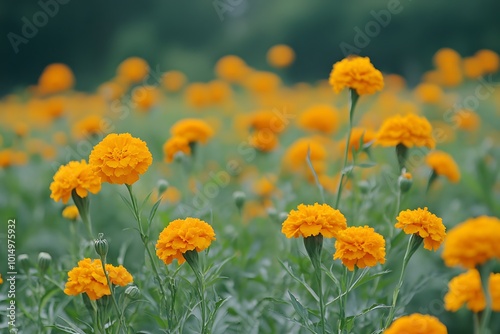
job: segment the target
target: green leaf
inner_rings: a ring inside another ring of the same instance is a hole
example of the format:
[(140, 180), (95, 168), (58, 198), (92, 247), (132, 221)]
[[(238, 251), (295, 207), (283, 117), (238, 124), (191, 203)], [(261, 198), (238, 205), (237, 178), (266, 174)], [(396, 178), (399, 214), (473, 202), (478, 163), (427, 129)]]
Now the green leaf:
[(151, 196), (153, 192), (152, 190), (144, 199), (142, 203), (141, 204), (139, 211), (143, 211), (142, 210), (147, 202)]
[(297, 299), (289, 290), (288, 292), (289, 296), (293, 307), (299, 316), (302, 320), (304, 326), (313, 333), (315, 333), (313, 329), (312, 328), (311, 323), (308, 317), (308, 312), (307, 310)]
[(156, 215), (157, 210), (161, 202), (162, 198), (159, 198), (154, 204), (150, 212), (148, 219), (148, 229), (150, 225), (151, 225), (155, 215)]
[(355, 281), (351, 287), (350, 286), (349, 290), (352, 290), (376, 278), (382, 276), (391, 272), (391, 270), (385, 270), (380, 272), (379, 272), (369, 275), (364, 276)]
[(373, 167), (377, 165), (377, 163), (373, 162), (363, 162), (365, 163), (360, 163), (355, 165), (355, 167), (365, 168), (369, 168)]
[(292, 278), (303, 286), (311, 295), (315, 300), (317, 302), (319, 302), (319, 298), (315, 291), (305, 282), (292, 273), (292, 271), (287, 267), (285, 263), (283, 263), (279, 258), (278, 260), (279, 262), (282, 266)]
[(66, 323), (69, 327), (68, 329), (68, 327), (57, 324), (55, 325), (59, 328), (64, 328), (70, 330), (74, 330), (72, 331), (67, 331), (67, 333), (80, 334), (84, 334), (86, 333), (70, 320), (62, 317), (59, 317), (59, 319), (60, 319)]

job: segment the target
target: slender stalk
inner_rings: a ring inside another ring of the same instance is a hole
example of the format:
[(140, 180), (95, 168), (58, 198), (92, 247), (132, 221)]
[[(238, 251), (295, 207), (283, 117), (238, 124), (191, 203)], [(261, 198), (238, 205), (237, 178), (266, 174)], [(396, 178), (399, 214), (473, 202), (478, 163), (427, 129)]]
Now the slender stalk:
[(326, 322), (325, 317), (325, 306), (323, 293), (322, 284), (322, 275), (321, 266), (317, 267), (315, 265), (315, 276), (318, 287), (318, 291), (317, 291), (319, 298), (320, 313), (321, 325), (321, 333), (324, 334), (326, 333), (325, 326)]
[(343, 265), (343, 270), (340, 285), (340, 289), (341, 291), (339, 292), (340, 296), (339, 301), (339, 312), (338, 333), (340, 334), (344, 333), (345, 325), (345, 310), (347, 299), (347, 267)]
[(109, 277), (108, 273), (105, 266), (106, 264), (106, 258), (103, 256), (101, 256), (101, 263), (106, 279), (108, 287), (109, 287), (112, 300), (117, 313), (119, 317), (119, 326), (118, 331), (119, 333), (122, 326), (126, 331), (126, 325), (123, 317), (123, 313), (120, 309), (116, 300), (112, 287)]
[(490, 321), (491, 313), (491, 302), (492, 304), (491, 296), (489, 290), (489, 280), (490, 272), (488, 266), (484, 265), (478, 268), (480, 274), (483, 292), (485, 297), (486, 302), (486, 306), (484, 310), (480, 313), (480, 319), (479, 334), (486, 334), (490, 333), (488, 327)]
[(342, 192), (344, 184), (343, 185), (344, 177), (346, 176), (351, 172), (347, 171), (346, 173), (345, 169), (347, 165), (348, 160), (349, 146), (352, 130), (353, 117), (356, 104), (359, 98), (359, 96), (354, 89), (350, 89), (350, 97), (349, 120), (349, 124), (344, 155), (344, 159), (341, 171), (341, 174), (337, 191), (337, 195), (334, 208), (338, 209), (338, 207)]
[(166, 304), (166, 293), (164, 288), (156, 265), (155, 260), (148, 245), (149, 241), (149, 237), (144, 231), (142, 224), (141, 213), (140, 213), (136, 198), (133, 195), (132, 189), (132, 185), (126, 185), (127, 189), (129, 193), (133, 208), (135, 218), (138, 224), (141, 239), (145, 247), (147, 253), (150, 260), (154, 275), (160, 289), (162, 299)]
[(403, 260), (402, 268), (398, 282), (393, 293), (392, 302), (388, 318), (387, 318), (384, 329), (388, 328), (393, 321), (396, 310), (398, 296), (402, 286), (407, 266), (412, 256), (421, 243), (423, 239), (413, 234), (412, 234), (409, 239), (408, 243)]
[(473, 315), (474, 333), (475, 334), (480, 334), (480, 318), (478, 313), (476, 312), (474, 312)]

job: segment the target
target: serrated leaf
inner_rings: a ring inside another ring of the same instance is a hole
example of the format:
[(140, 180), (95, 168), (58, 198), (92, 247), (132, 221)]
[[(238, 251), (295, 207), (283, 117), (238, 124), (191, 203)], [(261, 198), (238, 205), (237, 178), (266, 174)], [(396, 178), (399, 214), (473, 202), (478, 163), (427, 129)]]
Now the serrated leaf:
[(289, 296), (293, 307), (299, 316), (302, 320), (304, 325), (309, 326), (309, 321), (307, 309), (303, 306), (293, 294), (289, 291), (288, 292)]

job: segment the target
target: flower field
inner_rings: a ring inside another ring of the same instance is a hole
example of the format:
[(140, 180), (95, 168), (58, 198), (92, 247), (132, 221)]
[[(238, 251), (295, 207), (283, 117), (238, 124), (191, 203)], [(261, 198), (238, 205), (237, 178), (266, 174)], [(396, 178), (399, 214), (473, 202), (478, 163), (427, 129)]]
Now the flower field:
[(485, 49), (466, 57), (447, 47), (437, 51), (420, 83), (413, 88), (399, 75), (381, 72), (369, 57), (353, 56), (335, 61), (320, 83), (284, 82), (282, 75), (296, 58), (293, 48), (277, 44), (265, 54), (269, 69), (252, 68), (242, 56), (226, 55), (213, 64), (213, 79), (194, 83), (174, 67), (165, 73), (142, 58), (131, 57), (116, 65), (116, 75), (89, 92), (76, 91), (73, 71), (65, 64), (48, 64), (37, 83), (0, 99), (0, 202), (1, 208), (0, 333), (429, 333), (500, 333), (500, 213), (499, 144), (500, 88), (497, 84), (500, 56)]

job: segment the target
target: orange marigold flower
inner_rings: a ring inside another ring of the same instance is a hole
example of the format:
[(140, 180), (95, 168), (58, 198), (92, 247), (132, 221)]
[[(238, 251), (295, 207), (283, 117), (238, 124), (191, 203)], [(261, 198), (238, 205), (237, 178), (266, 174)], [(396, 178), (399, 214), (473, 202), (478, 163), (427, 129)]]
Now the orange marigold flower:
[(339, 115), (337, 110), (331, 106), (326, 104), (318, 104), (310, 107), (303, 112), (298, 119), (298, 123), (299, 127), (307, 130), (318, 131), (325, 134), (331, 134), (337, 130), (339, 126)]
[(450, 48), (443, 48), (438, 50), (434, 56), (433, 60), (436, 67), (440, 68), (444, 68), (457, 66), (461, 63), (461, 58), (460, 54), (456, 51)]
[(22, 165), (26, 163), (27, 161), (27, 157), (25, 153), (21, 151), (15, 151), (11, 149), (2, 149), (4, 150), (0, 150), (0, 168), (6, 168), (15, 165)]
[(147, 62), (143, 59), (138, 57), (131, 57), (126, 59), (119, 65), (117, 69), (117, 73), (118, 77), (128, 83), (137, 83), (144, 79), (148, 75), (149, 71), (149, 66)]
[(270, 65), (277, 68), (282, 68), (287, 67), (291, 65), (295, 59), (295, 53), (293, 49), (287, 45), (280, 44), (272, 47), (268, 50), (267, 55), (267, 60)]
[(475, 112), (471, 110), (460, 110), (459, 112), (454, 114), (453, 117), (454, 124), (460, 129), (467, 131), (474, 131), (478, 129), (480, 125), (481, 120), (478, 114)]
[(183, 137), (187, 139), (189, 143), (196, 142), (206, 143), (209, 138), (213, 136), (213, 130), (209, 124), (202, 120), (198, 119), (185, 119), (177, 121), (171, 128), (170, 131), (173, 136), (178, 136)]
[(436, 150), (431, 152), (427, 154), (426, 158), (426, 162), (437, 175), (441, 175), (446, 177), (450, 182), (457, 183), (460, 179), (460, 171), (457, 164), (452, 157), (448, 153), (441, 151)]
[[(351, 155), (353, 150), (358, 151), (361, 149), (360, 144), (364, 145), (374, 141), (377, 135), (374, 131), (367, 129), (358, 127), (354, 127), (351, 132), (351, 136), (349, 142), (349, 149), (348, 151)], [(345, 151), (345, 140), (343, 140), (340, 145), (340, 151)], [(363, 138), (361, 141), (361, 137)]]
[(421, 83), (416, 87), (414, 91), (417, 98), (421, 101), (425, 103), (434, 104), (432, 103), (437, 103), (442, 99), (443, 93), (441, 89), (438, 85), (430, 83)]
[(182, 152), (187, 155), (191, 155), (191, 149), (189, 145), (189, 141), (185, 137), (175, 136), (167, 140), (163, 146), (163, 150), (166, 162), (172, 162), (176, 153), (178, 152)]
[(261, 94), (266, 94), (275, 92), (281, 84), (281, 80), (279, 76), (274, 73), (265, 71), (253, 71), (246, 77), (245, 81), (245, 85), (247, 89), (254, 93)]
[(158, 90), (155, 86), (139, 86), (132, 91), (132, 95), (131, 99), (133, 103), (137, 105), (139, 111), (148, 111), (157, 103), (160, 98), (160, 94)]
[(474, 268), (478, 265), (482, 264), (494, 258), (500, 258), (500, 243), (497, 241), (500, 240), (500, 219), (495, 217), (482, 216), (469, 219), (450, 230), (445, 241), (442, 257), (447, 266), (454, 266), (459, 265), (465, 268)]
[(484, 49), (476, 52), (475, 57), (478, 59), (482, 66), (484, 74), (485, 73), (493, 73), (497, 72), (500, 66), (500, 59), (499, 55), (495, 52), (491, 50)]
[(353, 271), (355, 264), (359, 268), (371, 267), (376, 265), (378, 263), (385, 264), (385, 241), (382, 235), (376, 233), (374, 229), (365, 225), (364, 227), (350, 227), (339, 232), (335, 244), (336, 251), (333, 257), (334, 260), (341, 259), (343, 264), (351, 271)]
[(89, 192), (95, 194), (101, 190), (101, 177), (94, 172), (91, 165), (87, 164), (85, 160), (81, 160), (80, 162), (76, 161), (71, 161), (66, 165), (60, 166), (58, 170), (53, 177), (53, 181), (50, 185), (51, 194), (50, 198), (57, 202), (61, 200), (65, 205), (71, 196), (73, 189), (79, 197), (83, 198), (87, 196)]
[(223, 57), (216, 63), (215, 67), (215, 71), (218, 77), (227, 81), (232, 82), (240, 82), (249, 74), (250, 70), (247, 65), (242, 59), (237, 56), (233, 55), (228, 55)]
[(480, 77), (484, 74), (483, 70), (483, 66), (480, 59), (476, 57), (468, 57), (463, 59), (463, 67), (464, 75), (469, 78), (474, 79), (476, 79)]
[(446, 237), (446, 229), (442, 222), (442, 219), (428, 211), (427, 206), (423, 209), (419, 208), (414, 210), (409, 210), (401, 211), (396, 219), (398, 221), (395, 225), (396, 228), (401, 228), (407, 234), (416, 234), (424, 240), (424, 248), (430, 250), (437, 250)]
[(249, 124), (253, 129), (258, 130), (269, 130), (275, 133), (280, 133), (284, 131), (286, 126), (286, 120), (278, 113), (274, 111), (270, 110), (261, 110), (254, 112), (250, 115)]
[(369, 57), (363, 57), (353, 56), (344, 59), (334, 64), (330, 76), (329, 81), (334, 90), (337, 94), (345, 88), (349, 88), (355, 90), (359, 96), (360, 95), (372, 94), (381, 90), (384, 86), (384, 80), (381, 72), (374, 67), (370, 61)]
[[(486, 306), (486, 302), (479, 272), (475, 269), (471, 269), (464, 273), (453, 278), (448, 284), (449, 290), (444, 299), (445, 305), (445, 309), (456, 313), (465, 303), (468, 309), (476, 313), (484, 310)], [(489, 291), (492, 301), (492, 307), (493, 311), (500, 311), (500, 274), (491, 273), (489, 277)]]
[(432, 127), (428, 120), (424, 117), (420, 117), (414, 114), (409, 114), (405, 116), (397, 115), (385, 120), (378, 132), (375, 144), (388, 147), (395, 146), (399, 144), (403, 144), (407, 147), (420, 146), (425, 146), (431, 148), (435, 148), (435, 140), (432, 133)]
[(174, 70), (167, 72), (162, 76), (162, 84), (165, 89), (170, 92), (176, 92), (180, 90), (185, 84), (187, 80), (186, 76), (182, 72)]
[(152, 162), (152, 156), (145, 142), (138, 138), (132, 137), (129, 133), (117, 134), (112, 133), (108, 135), (99, 143), (94, 147), (89, 157), (89, 162), (92, 166), (95, 172), (102, 178), (103, 182), (107, 182), (115, 184), (126, 184), (130, 185), (136, 182), (141, 174), (145, 173)]
[(210, 103), (215, 104), (220, 104), (225, 102), (229, 100), (232, 94), (232, 91), (230, 86), (227, 82), (219, 80), (214, 80), (208, 83), (207, 82), (207, 86), (208, 94), (210, 99)]
[(160, 234), (156, 246), (156, 254), (166, 265), (170, 264), (175, 259), (177, 259), (179, 264), (185, 263), (184, 252), (195, 250), (199, 252), (209, 247), (212, 241), (215, 240), (215, 233), (212, 227), (207, 223), (197, 218), (189, 217), (185, 219), (178, 219), (171, 222), (169, 224)]
[(4, 284), (2, 283), (4, 282), (2, 277), (0, 273), (0, 284)]
[(65, 207), (63, 211), (62, 212), (62, 216), (67, 219), (72, 220), (76, 220), (79, 214), (78, 208), (74, 205), (70, 205), (70, 206)]
[[(102, 267), (102, 263), (100, 259), (93, 260), (86, 258), (78, 262), (78, 266), (68, 272), (68, 280), (65, 286), (64, 293), (68, 295), (77, 295), (81, 293), (86, 293), (91, 300), (96, 300), (105, 295), (110, 295), (111, 293)], [(110, 264), (106, 264), (105, 267), (109, 277), (110, 283), (115, 285), (124, 286), (133, 282), (133, 278), (129, 272), (121, 265), (117, 267)]]
[(250, 145), (255, 148), (262, 152), (270, 152), (277, 147), (279, 143), (277, 135), (269, 129), (260, 130), (254, 131), (250, 137), (249, 142)]
[(73, 73), (67, 65), (59, 63), (55, 63), (47, 66), (43, 71), (39, 79), (38, 84), (39, 89), (40, 93), (45, 94), (51, 94), (61, 92), (70, 89), (74, 86), (75, 80)]
[(415, 313), (410, 315), (401, 317), (397, 319), (392, 323), (390, 327), (383, 332), (383, 334), (446, 334), (448, 333), (447, 329), (444, 324), (441, 323), (438, 318), (428, 315), (424, 315)]
[(192, 83), (186, 88), (184, 96), (187, 105), (193, 108), (199, 109), (200, 108), (204, 108), (210, 105), (211, 101), (211, 97), (209, 88), (208, 84), (197, 82)]
[(86, 117), (75, 123), (72, 129), (73, 135), (76, 139), (82, 139), (94, 135), (104, 134), (107, 127), (106, 121), (98, 115), (91, 115)]
[(316, 203), (313, 205), (309, 205), (299, 204), (297, 210), (291, 210), (287, 218), (282, 225), (282, 233), (288, 238), (292, 238), (316, 236), (320, 234), (324, 237), (328, 238), (337, 237), (340, 231), (346, 229), (346, 219), (342, 213), (338, 210), (333, 208), (326, 204), (320, 204)]

